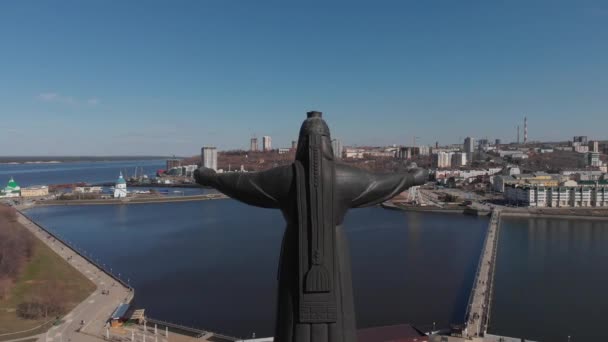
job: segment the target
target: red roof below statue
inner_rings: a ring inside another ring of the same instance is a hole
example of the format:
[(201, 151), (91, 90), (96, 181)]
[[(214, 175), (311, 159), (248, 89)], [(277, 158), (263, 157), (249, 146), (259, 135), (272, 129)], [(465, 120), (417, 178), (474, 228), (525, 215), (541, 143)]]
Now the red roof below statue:
[(357, 332), (357, 341), (360, 342), (428, 342), (428, 337), (408, 324), (397, 325), (359, 329)]

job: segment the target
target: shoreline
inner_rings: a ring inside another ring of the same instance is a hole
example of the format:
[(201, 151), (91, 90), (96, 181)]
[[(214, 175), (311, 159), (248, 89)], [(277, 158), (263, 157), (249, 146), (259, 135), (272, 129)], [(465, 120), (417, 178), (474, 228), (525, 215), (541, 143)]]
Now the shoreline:
[[(517, 209), (500, 207), (501, 213), (502, 216), (513, 217), (538, 218), (551, 218), (574, 219), (603, 220), (608, 220), (608, 208), (595, 209), (591, 208), (569, 208), (570, 213), (557, 212), (557, 210), (564, 210), (562, 209), (558, 209), (546, 208), (541, 212), (529, 210), (539, 210), (537, 209)], [(448, 209), (433, 207), (404, 207), (387, 202), (381, 204), (381, 207), (390, 210), (396, 210), (408, 212), (446, 213), (454, 214), (473, 215), (474, 209), (467, 208), (459, 209)], [(602, 215), (595, 215), (584, 212), (576, 213), (576, 211), (580, 211), (583, 210), (591, 210), (602, 211)], [(481, 211), (478, 216), (484, 216), (488, 213)]]
[(180, 202), (200, 201), (222, 199), (228, 198), (227, 196), (220, 194), (206, 194), (204, 195), (197, 195), (173, 197), (132, 198), (122, 199), (103, 199), (81, 200), (57, 200), (37, 201), (32, 205), (27, 207), (28, 209), (33, 207), (44, 206), (63, 206), (86, 205), (116, 205), (139, 204), (161, 203)]
[(550, 218), (573, 219), (596, 220), (600, 221), (604, 220), (608, 220), (608, 216), (601, 216), (583, 215), (585, 214), (579, 215), (572, 215), (556, 213), (547, 214), (547, 213), (518, 212), (504, 211), (504, 210), (500, 212), (502, 216), (512, 217), (533, 218)]

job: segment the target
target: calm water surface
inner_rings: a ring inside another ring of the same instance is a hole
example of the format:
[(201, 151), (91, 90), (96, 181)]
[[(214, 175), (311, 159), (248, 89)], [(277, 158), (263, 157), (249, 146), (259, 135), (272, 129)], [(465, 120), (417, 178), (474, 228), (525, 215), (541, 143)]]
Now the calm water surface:
[[(136, 289), (135, 306), (146, 308), (150, 316), (239, 336), (249, 336), (255, 331), (257, 336), (271, 336), (274, 320), (277, 264), (284, 223), (278, 211), (250, 207), (231, 200), (116, 206), (40, 207), (27, 212), (38, 222), (82, 248), (129, 280)], [(406, 323), (429, 327), (435, 321), (440, 328), (462, 320), (487, 226), (487, 219), (447, 214), (407, 213), (375, 207), (351, 211), (344, 222), (351, 245), (354, 288), (359, 327)]]
[[(52, 164), (0, 164), (0, 186), (4, 187), (8, 181), (10, 177), (14, 177), (17, 182), (20, 186), (74, 183), (79, 182), (93, 183), (112, 182), (116, 180), (121, 171), (127, 176), (134, 175), (136, 167), (143, 168), (143, 172), (149, 176), (154, 176), (157, 170), (165, 168), (165, 160), (138, 160), (136, 161), (92, 162), (71, 162)], [(142, 169), (138, 169), (139, 174)]]
[(571, 341), (608, 341), (608, 325), (606, 325), (606, 315), (608, 311), (608, 297), (605, 292), (608, 287), (608, 221), (603, 221), (536, 218), (505, 218), (501, 227), (498, 250), (495, 292), (489, 331), (494, 333), (543, 341), (568, 341), (567, 336), (572, 335)]

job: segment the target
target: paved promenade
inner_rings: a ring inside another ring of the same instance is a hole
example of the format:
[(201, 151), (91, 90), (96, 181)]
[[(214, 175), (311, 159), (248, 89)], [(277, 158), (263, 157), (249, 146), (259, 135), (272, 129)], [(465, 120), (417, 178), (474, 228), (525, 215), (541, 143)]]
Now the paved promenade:
[[(104, 326), (115, 308), (121, 303), (131, 301), (133, 294), (130, 289), (124, 286), (93, 264), (89, 262), (60, 241), (55, 239), (19, 212), (18, 221), (55, 252), (70, 263), (74, 267), (95, 284), (96, 289), (86, 300), (81, 303), (63, 318), (63, 323), (50, 329), (47, 333), (36, 336), (40, 342), (102, 341), (106, 330)], [(102, 294), (102, 290), (109, 290), (109, 294)]]
[(472, 290), (472, 295), (467, 313), (466, 322), (465, 336), (470, 338), (484, 335), (488, 324), (493, 285), (493, 278), (495, 265), (499, 231), (500, 219), (500, 210), (495, 210), (492, 214), (481, 257), (473, 289)]

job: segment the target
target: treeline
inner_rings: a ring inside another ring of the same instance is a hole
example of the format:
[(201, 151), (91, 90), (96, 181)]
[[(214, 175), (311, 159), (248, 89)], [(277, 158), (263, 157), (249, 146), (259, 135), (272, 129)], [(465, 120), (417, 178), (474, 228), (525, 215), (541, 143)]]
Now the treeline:
[(0, 300), (6, 297), (23, 268), (33, 253), (34, 245), (33, 236), (27, 231), (18, 225), (16, 213), (14, 209), (6, 206), (0, 205)]

